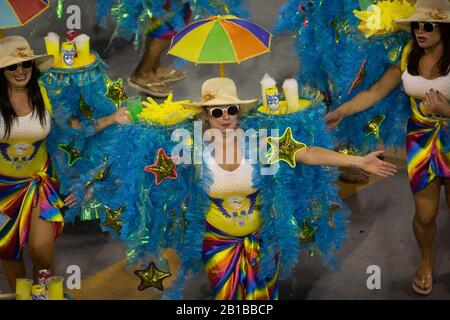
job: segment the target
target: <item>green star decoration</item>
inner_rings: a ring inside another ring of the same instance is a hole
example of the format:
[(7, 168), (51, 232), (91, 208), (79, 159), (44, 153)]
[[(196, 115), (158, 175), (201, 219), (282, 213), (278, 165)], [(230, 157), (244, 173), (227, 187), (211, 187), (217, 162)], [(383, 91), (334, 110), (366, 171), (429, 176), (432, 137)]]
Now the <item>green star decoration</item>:
[(106, 212), (106, 219), (104, 223), (103, 222), (103, 226), (109, 227), (113, 229), (118, 232), (119, 232), (122, 226), (122, 222), (118, 218), (124, 211), (126, 206), (122, 205), (118, 208), (119, 209), (114, 210), (105, 205), (104, 207)]
[(67, 144), (58, 144), (58, 148), (62, 150), (67, 153), (68, 157), (68, 166), (72, 166), (76, 161), (81, 159), (81, 155), (79, 151), (73, 147)]
[(92, 121), (93, 119), (93, 111), (92, 109), (87, 103), (83, 96), (84, 95), (80, 95), (79, 106), (80, 114), (86, 118), (87, 119)]
[(297, 152), (306, 148), (306, 145), (295, 140), (292, 134), (292, 130), (289, 126), (285, 131), (281, 138), (272, 137), (268, 137), (268, 142), (271, 146), (271, 149), (269, 151), (269, 156), (268, 163), (272, 164), (278, 161), (284, 161), (289, 164), (293, 168), (295, 168), (296, 164), (295, 156)]
[(85, 186), (86, 189), (95, 182), (104, 180), (109, 174), (111, 170), (111, 165), (110, 165), (106, 167), (105, 168), (98, 171), (93, 178), (86, 183)]
[(171, 276), (171, 274), (162, 271), (157, 269), (154, 262), (150, 262), (147, 268), (143, 270), (136, 270), (134, 273), (140, 278), (141, 282), (138, 288), (139, 291), (142, 291), (150, 287), (154, 287), (163, 292), (164, 288), (162, 282), (162, 280)]
[(128, 97), (123, 87), (123, 81), (122, 79), (118, 79), (118, 80), (114, 82), (109, 78), (105, 75), (104, 79), (107, 89), (107, 93), (104, 95), (112, 100), (113, 100), (117, 108), (120, 108), (122, 102), (128, 98)]
[(377, 116), (370, 121), (366, 123), (365, 128), (365, 132), (368, 137), (371, 134), (373, 134), (377, 140), (378, 138), (379, 140), (380, 133), (380, 129), (381, 125), (385, 119), (385, 117), (384, 115), (381, 115)]
[(310, 226), (305, 219), (302, 224), (302, 229), (300, 233), (300, 239), (301, 243), (313, 242), (315, 234), (318, 228), (317, 226)]

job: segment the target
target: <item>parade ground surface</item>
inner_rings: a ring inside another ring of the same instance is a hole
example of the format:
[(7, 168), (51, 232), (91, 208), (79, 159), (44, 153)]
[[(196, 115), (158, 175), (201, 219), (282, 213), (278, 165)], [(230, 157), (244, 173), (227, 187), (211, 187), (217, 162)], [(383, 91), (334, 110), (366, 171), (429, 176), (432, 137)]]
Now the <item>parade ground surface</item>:
[[(385, 160), (398, 164), (400, 171), (395, 177), (381, 180), (372, 176), (369, 184), (357, 187), (341, 183), (341, 195), (351, 211), (349, 238), (338, 255), (341, 264), (338, 270), (329, 270), (322, 266), (319, 257), (305, 254), (301, 257), (294, 276), (280, 282), (280, 299), (450, 299), (450, 222), (444, 194), (442, 192), (438, 224), (438, 232), (434, 249), (435, 256), (434, 287), (432, 294), (424, 298), (417, 295), (411, 290), (411, 284), (419, 257), (419, 252), (412, 230), (412, 218), (414, 214), (414, 206), (405, 168), (405, 156), (403, 150), (395, 153), (390, 149)], [(75, 265), (80, 267), (82, 279), (80, 290), (69, 290), (74, 299), (159, 299), (162, 293), (152, 288), (141, 292), (137, 290), (140, 280), (133, 272), (135, 268), (127, 268), (124, 247), (120, 242), (114, 241), (109, 234), (101, 232), (98, 221), (86, 223), (67, 224), (56, 246), (56, 273), (66, 277), (67, 266)], [(271, 53), (240, 64), (226, 67), (225, 74), (237, 82), (240, 95), (244, 98), (260, 97), (260, 81), (266, 71), (280, 83), (283, 79), (296, 75), (299, 65), (292, 48), (293, 35), (284, 35), (273, 38)], [(111, 78), (127, 78), (139, 59), (141, 50), (135, 50), (130, 42), (113, 42), (107, 49), (113, 29), (111, 21), (109, 30), (99, 30), (95, 28), (95, 1), (77, 1), (73, 0), (69, 3), (79, 5), (82, 11), (82, 32), (91, 36), (91, 45), (108, 64)], [(26, 27), (7, 31), (5, 35), (20, 34), (27, 38), (36, 53), (44, 52), (44, 37), (47, 32), (54, 31), (63, 34), (65, 30), (65, 19), (57, 19), (55, 8), (50, 9)], [(175, 100), (198, 99), (203, 81), (220, 73), (218, 67), (210, 65), (195, 66), (189, 63), (181, 67), (188, 72), (188, 79), (172, 85)], [(249, 0), (252, 20), (267, 29), (271, 30), (283, 0), (262, 1), (258, 0)], [(189, 283), (184, 298), (189, 299), (210, 299), (211, 295), (206, 276)], [(367, 285), (370, 266), (378, 266), (381, 273), (380, 289), (370, 290)], [(176, 252), (167, 252), (173, 274), (177, 266)], [(0, 290), (9, 291), (2, 271), (0, 266)], [(30, 278), (31, 270), (29, 257), (27, 252), (25, 257)], [(163, 60), (165, 64), (174, 62), (171, 57), (165, 56)], [(171, 286), (172, 278), (164, 280), (165, 287)], [(126, 86), (129, 95), (139, 94)]]

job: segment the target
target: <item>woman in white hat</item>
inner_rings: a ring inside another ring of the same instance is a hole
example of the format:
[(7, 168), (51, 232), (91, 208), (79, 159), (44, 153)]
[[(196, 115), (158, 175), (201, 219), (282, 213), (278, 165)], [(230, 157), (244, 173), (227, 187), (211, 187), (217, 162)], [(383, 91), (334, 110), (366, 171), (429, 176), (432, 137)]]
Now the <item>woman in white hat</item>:
[[(76, 200), (73, 194), (62, 200), (59, 191), (59, 183), (53, 176), (50, 160), (46, 147), (46, 140), (51, 128), (51, 108), (44, 90), (38, 85), (39, 73), (52, 67), (54, 57), (45, 55), (35, 55), (24, 37), (10, 36), (0, 40), (0, 258), (3, 263), (3, 269), (11, 289), (15, 292), (15, 279), (25, 277), (25, 267), (22, 256), (22, 249), (27, 241), (34, 268), (34, 276), (36, 280), (38, 269), (48, 269), (53, 273), (54, 265), (53, 261), (54, 241), (61, 233), (64, 221), (61, 211), (63, 207), (76, 205)], [(115, 123), (129, 122), (129, 116), (123, 108), (112, 115), (98, 120), (97, 131)]]
[[(259, 203), (260, 197), (268, 197), (267, 190), (259, 189), (258, 184), (254, 182), (255, 165), (248, 161), (239, 142), (238, 136), (226, 133), (235, 133), (239, 126), (239, 117), (255, 106), (257, 100), (242, 100), (238, 98), (235, 83), (229, 78), (212, 78), (203, 83), (201, 101), (192, 105), (204, 107), (204, 117), (210, 130), (210, 136), (214, 136), (213, 147), (214, 153), (204, 153), (203, 160), (212, 176), (212, 183), (207, 189), (210, 202), (206, 215), (206, 231), (204, 235), (202, 255), (209, 281), (216, 299), (277, 299), (277, 272), (267, 279), (258, 278), (259, 261), (261, 257), (260, 246), (275, 247), (270, 241), (279, 241), (272, 238), (267, 244), (260, 241), (259, 234), (263, 224), (273, 224), (272, 218), (263, 219)], [(392, 176), (396, 171), (396, 167), (377, 158), (382, 152), (375, 152), (363, 157), (350, 156), (314, 146), (305, 146), (295, 153), (295, 161), (309, 165), (356, 167), (383, 177)], [(273, 260), (278, 260), (276, 252)]]
[(425, 295), (431, 293), (433, 282), (433, 259), (432, 246), (436, 231), (436, 220), (440, 198), (440, 187), (444, 183), (448, 207), (450, 207), (450, 138), (449, 134), (450, 104), (450, 2), (446, 0), (423, 0), (418, 3), (415, 13), (410, 17), (396, 22), (413, 33), (413, 41), (405, 47), (401, 66), (393, 65), (369, 91), (362, 92), (334, 111), (326, 115), (325, 119), (331, 128), (337, 126), (343, 117), (366, 110), (391, 93), (402, 82), (406, 93), (410, 98), (412, 115), (408, 122), (406, 142), (408, 175), (415, 202), (416, 211), (413, 221), (414, 233), (421, 252), (421, 258), (412, 287), (415, 292)]

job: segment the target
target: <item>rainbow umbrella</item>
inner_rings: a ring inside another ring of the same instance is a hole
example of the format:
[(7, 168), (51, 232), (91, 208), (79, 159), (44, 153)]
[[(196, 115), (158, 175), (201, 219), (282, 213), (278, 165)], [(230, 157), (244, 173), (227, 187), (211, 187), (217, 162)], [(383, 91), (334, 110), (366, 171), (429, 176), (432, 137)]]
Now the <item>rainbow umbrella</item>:
[(223, 64), (228, 63), (239, 63), (246, 60), (266, 53), (270, 51), (271, 34), (259, 26), (249, 21), (238, 18), (232, 15), (226, 15), (224, 16), (214, 16), (207, 19), (195, 21), (187, 26), (174, 36), (168, 53), (194, 63), (199, 64), (221, 64), (221, 74), (223, 70)]
[(49, 8), (50, 4), (50, 0), (0, 0), (0, 29), (4, 29), (22, 26), (29, 22), (44, 11)]

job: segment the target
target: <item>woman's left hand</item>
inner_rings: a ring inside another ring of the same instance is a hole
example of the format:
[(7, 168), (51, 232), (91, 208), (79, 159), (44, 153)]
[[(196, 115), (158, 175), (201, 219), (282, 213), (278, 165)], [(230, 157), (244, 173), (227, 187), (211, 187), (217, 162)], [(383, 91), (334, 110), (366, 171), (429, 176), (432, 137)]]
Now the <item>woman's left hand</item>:
[(359, 168), (367, 172), (375, 174), (382, 177), (389, 177), (394, 175), (397, 171), (397, 167), (393, 164), (384, 161), (379, 159), (378, 156), (382, 156), (384, 154), (384, 150), (380, 151), (373, 152), (361, 158), (361, 161), (359, 165)]
[(116, 124), (120, 124), (131, 123), (132, 121), (130, 113), (126, 107), (121, 107), (112, 115), (113, 117), (113, 122)]
[(77, 200), (74, 194), (70, 194), (69, 196), (64, 199), (64, 203), (66, 207), (71, 208), (75, 207), (77, 204)]
[(432, 113), (444, 116), (450, 116), (450, 105), (447, 99), (440, 92), (432, 90), (428, 93), (427, 94), (425, 103), (425, 107)]

